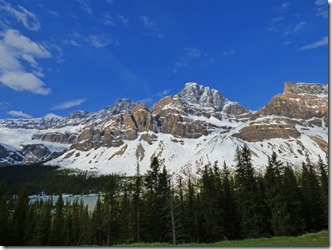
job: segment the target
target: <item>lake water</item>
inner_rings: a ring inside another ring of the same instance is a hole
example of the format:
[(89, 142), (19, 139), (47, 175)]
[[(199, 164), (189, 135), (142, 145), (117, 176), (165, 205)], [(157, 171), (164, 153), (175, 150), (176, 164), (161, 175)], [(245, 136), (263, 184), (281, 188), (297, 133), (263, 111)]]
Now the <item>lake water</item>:
[[(82, 199), (85, 205), (88, 205), (88, 209), (91, 213), (92, 212), (96, 204), (98, 198), (98, 194), (80, 195), (69, 195), (63, 194), (65, 195), (62, 195), (64, 202), (65, 205), (67, 201), (70, 201), (71, 203), (76, 200), (80, 201)], [(32, 203), (36, 202), (38, 200), (50, 200), (52, 197), (53, 201), (53, 203), (54, 205), (57, 201), (59, 196), (56, 195), (52, 196), (44, 195), (40, 196), (34, 195), (29, 197), (29, 202)], [(101, 197), (102, 199), (102, 194)]]

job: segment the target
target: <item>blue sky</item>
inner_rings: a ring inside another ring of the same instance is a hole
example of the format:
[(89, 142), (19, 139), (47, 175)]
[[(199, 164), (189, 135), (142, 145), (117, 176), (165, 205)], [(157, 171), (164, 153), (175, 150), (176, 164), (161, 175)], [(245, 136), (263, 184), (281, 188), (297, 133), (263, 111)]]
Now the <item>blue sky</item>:
[(112, 104), (117, 98), (127, 98), (138, 101), (144, 101), (150, 106), (165, 95), (173, 95), (179, 92), (186, 82), (196, 82), (220, 90), (225, 97), (252, 110), (260, 109), (275, 95), (282, 92), (284, 81), (328, 83), (328, 13), (326, 0), (255, 1), (241, 0), (60, 0), (9, 0), (0, 0), (0, 118), (21, 117), (41, 117), (49, 113), (65, 116), (76, 110), (96, 111)]

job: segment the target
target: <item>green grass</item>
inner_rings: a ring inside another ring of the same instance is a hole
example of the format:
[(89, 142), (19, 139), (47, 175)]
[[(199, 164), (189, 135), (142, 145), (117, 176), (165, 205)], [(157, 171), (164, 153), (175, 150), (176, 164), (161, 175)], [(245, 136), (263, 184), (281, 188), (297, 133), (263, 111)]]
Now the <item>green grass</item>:
[[(249, 239), (234, 241), (224, 241), (212, 243), (190, 243), (175, 245), (178, 247), (182, 246), (185, 247), (329, 247), (329, 240), (328, 231), (322, 231), (320, 232), (307, 234), (295, 237), (279, 237), (265, 238)], [(139, 247), (169, 247), (174, 245), (166, 243), (134, 243), (132, 244), (123, 244), (118, 246)]]

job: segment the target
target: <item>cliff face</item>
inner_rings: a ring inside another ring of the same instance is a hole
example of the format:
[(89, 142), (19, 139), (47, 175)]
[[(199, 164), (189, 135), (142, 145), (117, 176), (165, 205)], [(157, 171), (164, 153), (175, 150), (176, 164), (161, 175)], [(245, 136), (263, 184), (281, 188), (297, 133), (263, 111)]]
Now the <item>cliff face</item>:
[(274, 96), (271, 101), (254, 115), (248, 125), (241, 129), (238, 133), (234, 134), (235, 137), (248, 141), (259, 141), (276, 138), (290, 139), (291, 138), (299, 138), (302, 132), (297, 130), (296, 125), (306, 124), (309, 126), (322, 126), (322, 123), (328, 124), (328, 90), (327, 86), (318, 84), (311, 84), (299, 83), (293, 84), (289, 82), (284, 82), (284, 93)]

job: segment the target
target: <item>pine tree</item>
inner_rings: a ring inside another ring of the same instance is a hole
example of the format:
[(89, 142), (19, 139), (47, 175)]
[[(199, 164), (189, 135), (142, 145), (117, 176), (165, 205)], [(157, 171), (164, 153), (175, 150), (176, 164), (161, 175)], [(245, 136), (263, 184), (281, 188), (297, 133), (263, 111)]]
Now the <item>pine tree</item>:
[(240, 216), (241, 230), (240, 236), (246, 238), (250, 237), (254, 238), (262, 236), (262, 225), (264, 225), (265, 219), (259, 210), (258, 203), (258, 190), (256, 180), (254, 174), (254, 170), (251, 161), (251, 154), (250, 150), (247, 145), (244, 145), (242, 150), (237, 149), (236, 154), (236, 171), (235, 175), (237, 200)]
[(65, 227), (64, 208), (64, 204), (61, 192), (55, 205), (55, 212), (52, 220), (51, 231), (51, 245), (56, 246), (63, 246), (64, 244), (66, 234)]
[(9, 243), (9, 228), (9, 208), (7, 204), (7, 197), (6, 193), (5, 186), (4, 182), (0, 181), (0, 245), (3, 246), (7, 246)]
[(289, 227), (289, 234), (294, 236), (302, 234), (304, 229), (304, 223), (301, 211), (302, 207), (300, 195), (301, 195), (300, 189), (293, 170), (288, 164), (284, 169), (284, 172), (282, 178), (282, 193), (285, 199), (287, 212), (289, 216), (289, 225), (286, 226)]
[(52, 206), (51, 201), (46, 201), (41, 203), (40, 214), (36, 227), (35, 234), (35, 245), (39, 246), (45, 246), (49, 244), (49, 239), (51, 226), (51, 222), (52, 218), (51, 213)]
[(226, 238), (230, 240), (240, 239), (239, 238), (240, 224), (238, 210), (236, 203), (235, 196), (229, 170), (225, 162), (224, 163), (224, 164), (222, 172), (222, 186), (224, 194), (223, 211), (223, 215), (224, 233)]
[(188, 190), (184, 203), (185, 203), (184, 207), (185, 211), (185, 228), (187, 236), (187, 242), (198, 242), (200, 237), (199, 234), (199, 223), (198, 219), (199, 209), (199, 202), (198, 202), (195, 190), (193, 186), (191, 178), (189, 178), (188, 183)]
[(324, 228), (326, 224), (324, 220), (323, 210), (323, 202), (321, 194), (322, 194), (317, 175), (316, 175), (314, 167), (308, 159), (307, 162), (302, 164), (302, 192), (303, 214), (305, 219), (306, 231), (318, 231)]
[(320, 174), (319, 178), (320, 180), (321, 193), (322, 203), (322, 208), (323, 212), (322, 216), (323, 216), (322, 220), (324, 221), (323, 225), (322, 225), (324, 229), (328, 229), (328, 225), (329, 199), (328, 191), (329, 187), (328, 176), (328, 172), (327, 165), (322, 161), (321, 157), (319, 157), (318, 166)]
[(104, 219), (102, 211), (102, 203), (100, 197), (100, 195), (98, 195), (97, 201), (92, 214), (91, 225), (91, 233), (92, 231), (91, 238), (91, 242), (92, 244), (103, 245), (105, 244), (104, 240), (105, 238), (104, 223)]
[(270, 219), (269, 222), (274, 235), (278, 236), (285, 235), (290, 235), (289, 220), (289, 215), (287, 209), (286, 201), (283, 195), (282, 190), (282, 179), (280, 171), (282, 167), (282, 163), (277, 159), (277, 155), (274, 151), (271, 156), (272, 157), (268, 157), (268, 164), (265, 173), (264, 180), (265, 178), (266, 194), (266, 200), (269, 210), (269, 215)]
[(29, 201), (27, 188), (23, 187), (18, 197), (13, 214), (12, 225), (14, 230), (13, 233), (13, 242), (11, 242), (12, 245), (21, 246), (26, 245), (26, 241), (25, 234), (28, 227), (27, 222), (28, 215), (29, 209)]
[(133, 218), (133, 241), (136, 242), (140, 242), (141, 240), (141, 217), (142, 203), (141, 199), (142, 187), (142, 178), (140, 174), (140, 171), (139, 164), (137, 164), (136, 174), (135, 178), (134, 189), (133, 200), (133, 204), (132, 208), (133, 210), (132, 214)]

